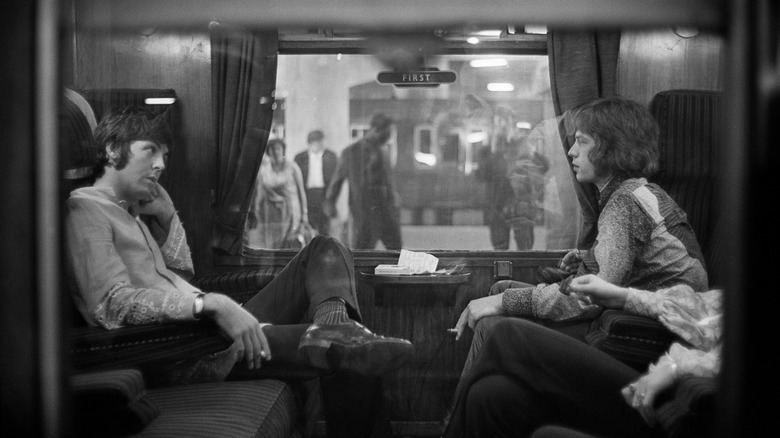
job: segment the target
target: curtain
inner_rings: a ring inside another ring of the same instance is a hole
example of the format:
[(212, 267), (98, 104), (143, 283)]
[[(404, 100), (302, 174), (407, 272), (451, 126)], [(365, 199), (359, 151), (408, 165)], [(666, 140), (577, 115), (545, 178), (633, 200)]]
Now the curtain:
[(210, 27), (213, 119), (217, 152), (217, 184), (212, 207), (215, 217), (212, 246), (230, 254), (238, 254), (242, 251), (244, 228), (254, 185), (270, 132), (273, 114), (278, 50), (278, 39), (276, 31), (252, 31), (214, 23)]
[[(573, 144), (573, 129), (571, 125), (571, 116), (577, 107), (597, 98), (614, 95), (616, 90), (616, 76), (620, 37), (620, 32), (563, 32), (553, 31), (548, 33), (548, 51), (553, 102), (559, 122), (559, 129), (565, 154)], [(577, 244), (579, 249), (589, 249), (595, 241), (597, 231), (596, 226), (598, 215), (598, 193), (594, 184), (582, 184), (574, 179), (575, 190), (582, 209), (582, 225)]]

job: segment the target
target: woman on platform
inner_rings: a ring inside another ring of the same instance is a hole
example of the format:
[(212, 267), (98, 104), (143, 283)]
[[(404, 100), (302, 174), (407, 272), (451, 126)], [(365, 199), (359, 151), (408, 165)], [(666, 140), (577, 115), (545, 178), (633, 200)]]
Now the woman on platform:
[(254, 197), (248, 220), (247, 242), (248, 246), (270, 249), (293, 247), (301, 248), (304, 244), (294, 245), (301, 231), (308, 223), (307, 200), (301, 170), (295, 162), (285, 157), (286, 145), (281, 139), (273, 139), (268, 142), (266, 150), (267, 159), (262, 161), (256, 184)]

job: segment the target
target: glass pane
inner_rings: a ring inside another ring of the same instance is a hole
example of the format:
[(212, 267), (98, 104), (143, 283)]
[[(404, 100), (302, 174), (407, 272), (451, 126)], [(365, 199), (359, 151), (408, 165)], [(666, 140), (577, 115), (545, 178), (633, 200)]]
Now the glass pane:
[[(380, 56), (336, 54), (279, 55), (276, 96), (277, 106), (272, 136), (282, 141), (286, 150), (275, 165), (269, 154), (265, 157), (256, 183), (255, 226), (246, 230), (246, 245), (256, 248), (278, 248), (294, 244), (299, 224), (306, 219), (318, 233), (331, 234), (356, 249), (402, 248), (425, 250), (557, 249), (574, 247), (579, 206), (575, 197), (568, 162), (561, 146), (552, 103), (547, 56), (445, 54), (426, 57), (424, 66), (411, 72), (391, 69)], [(378, 114), (393, 120), (384, 139), (373, 141)], [(301, 171), (307, 203), (301, 203), (292, 175)], [(427, 83), (429, 71), (449, 74), (444, 83)], [(331, 151), (338, 164), (333, 168), (324, 150)], [(322, 210), (332, 199), (335, 212)]]

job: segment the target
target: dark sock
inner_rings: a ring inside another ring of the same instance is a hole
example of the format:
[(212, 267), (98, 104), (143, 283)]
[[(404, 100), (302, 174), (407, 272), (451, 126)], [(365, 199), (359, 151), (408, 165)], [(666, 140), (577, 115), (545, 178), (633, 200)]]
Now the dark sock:
[(345, 303), (341, 298), (332, 298), (320, 303), (315, 309), (315, 314), (312, 322), (317, 325), (329, 325), (347, 323), (349, 319)]

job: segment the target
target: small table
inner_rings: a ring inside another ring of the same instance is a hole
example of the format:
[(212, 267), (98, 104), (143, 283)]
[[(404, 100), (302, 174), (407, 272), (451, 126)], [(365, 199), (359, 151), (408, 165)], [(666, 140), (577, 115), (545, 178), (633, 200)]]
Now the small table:
[(453, 334), (447, 332), (448, 328), (454, 327), (460, 312), (455, 307), (459, 288), (467, 287), (472, 277), (471, 273), (420, 275), (377, 275), (369, 273), (360, 273), (360, 279), (372, 288), (374, 293), (373, 324), (384, 333), (409, 339), (415, 345), (415, 354), (408, 365), (383, 377), (393, 431), (396, 436), (442, 436), (444, 425), (443, 421), (449, 408), (469, 346), (467, 339), (456, 342)]
[(394, 275), (380, 275), (365, 273), (361, 273), (363, 279), (375, 289), (375, 306), (385, 306), (405, 303), (411, 300), (418, 306), (432, 306), (436, 305), (451, 306), (455, 305), (455, 293), (460, 285), (468, 282), (471, 274), (465, 273), (448, 275), (444, 274)]

